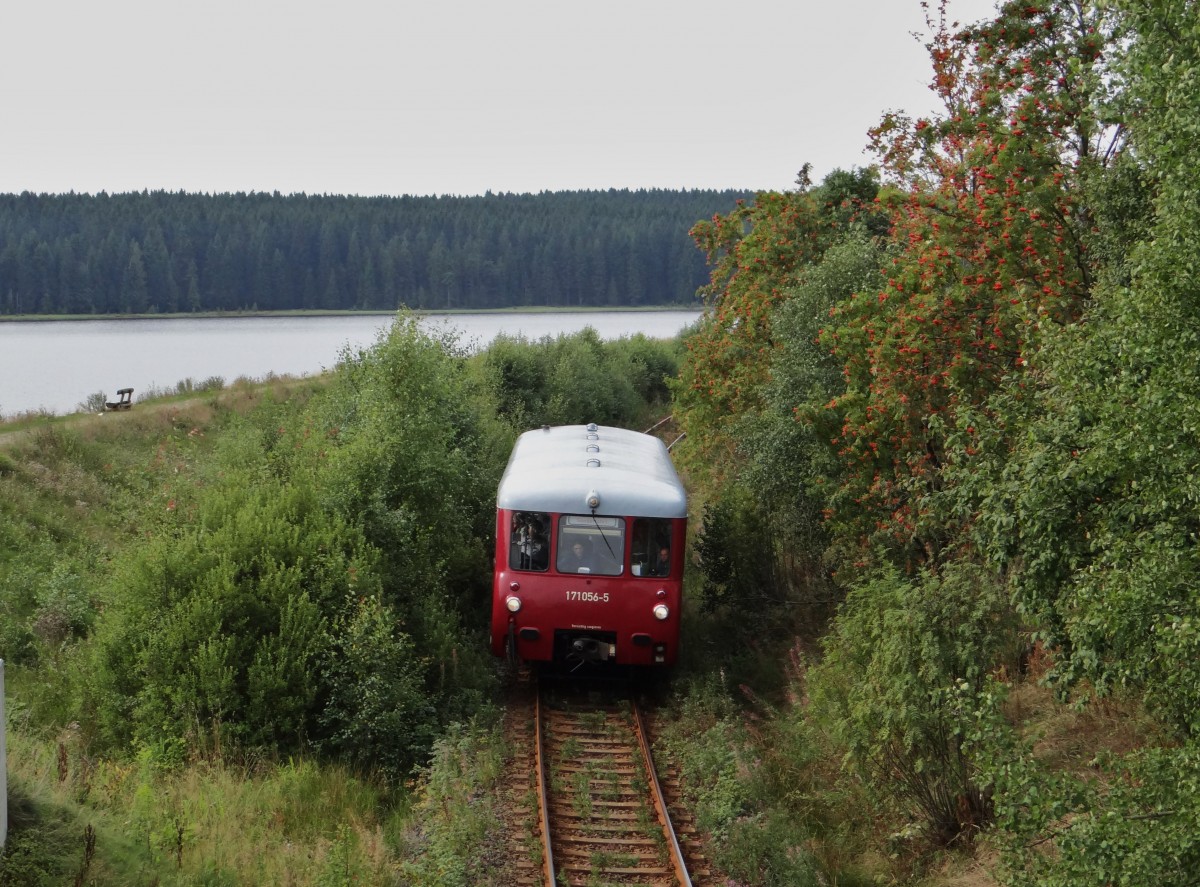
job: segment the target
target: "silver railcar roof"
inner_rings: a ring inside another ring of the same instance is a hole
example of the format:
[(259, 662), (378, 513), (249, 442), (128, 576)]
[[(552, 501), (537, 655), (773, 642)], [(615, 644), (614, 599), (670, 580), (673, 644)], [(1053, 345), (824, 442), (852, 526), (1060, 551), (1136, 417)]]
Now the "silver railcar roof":
[(497, 492), (497, 508), (520, 510), (584, 514), (592, 512), (586, 501), (593, 490), (601, 498), (595, 514), (672, 518), (686, 517), (686, 495), (664, 444), (653, 436), (609, 426), (574, 425), (541, 428), (522, 434), (515, 445)]

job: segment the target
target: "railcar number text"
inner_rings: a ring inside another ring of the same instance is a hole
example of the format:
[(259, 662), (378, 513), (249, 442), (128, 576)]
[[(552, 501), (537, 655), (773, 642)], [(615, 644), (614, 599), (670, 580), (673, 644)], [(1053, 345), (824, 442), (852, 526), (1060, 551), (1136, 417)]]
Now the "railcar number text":
[(566, 601), (574, 601), (593, 602), (608, 603), (610, 595), (607, 593), (602, 594), (595, 592), (587, 591), (566, 590)]

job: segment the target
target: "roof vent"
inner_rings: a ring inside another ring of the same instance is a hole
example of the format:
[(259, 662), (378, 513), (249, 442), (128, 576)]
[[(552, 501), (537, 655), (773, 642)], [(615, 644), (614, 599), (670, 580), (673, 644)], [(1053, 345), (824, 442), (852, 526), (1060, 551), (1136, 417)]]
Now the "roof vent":
[(591, 432), (598, 432), (598, 426), (594, 423), (589, 423), (586, 427), (586, 431)]
[(601, 466), (600, 460), (595, 458), (587, 459), (586, 466), (590, 468), (597, 468)]

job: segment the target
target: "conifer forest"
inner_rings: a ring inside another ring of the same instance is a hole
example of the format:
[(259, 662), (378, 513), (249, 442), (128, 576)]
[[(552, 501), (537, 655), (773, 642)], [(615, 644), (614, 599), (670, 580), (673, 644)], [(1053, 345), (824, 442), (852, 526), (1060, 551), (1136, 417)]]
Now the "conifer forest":
[(0, 195), (0, 314), (128, 314), (263, 310), (449, 310), (544, 306), (604, 307), (690, 303), (706, 277), (704, 260), (686, 233), (695, 221), (729, 209), (749, 193), (726, 191), (613, 190), (459, 197), (353, 197), (325, 195), (144, 193)]

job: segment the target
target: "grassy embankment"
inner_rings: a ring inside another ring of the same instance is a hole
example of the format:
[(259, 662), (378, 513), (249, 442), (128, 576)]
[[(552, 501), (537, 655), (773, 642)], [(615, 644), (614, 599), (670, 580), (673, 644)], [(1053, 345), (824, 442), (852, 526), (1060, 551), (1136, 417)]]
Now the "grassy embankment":
[[(0, 415), (0, 446), (13, 443), (21, 432), (34, 432), (67, 425), (82, 431), (87, 423), (102, 422), (110, 415), (129, 415), (125, 413), (109, 413), (103, 409), (104, 398), (102, 393), (96, 393), (77, 405), (76, 409), (68, 413), (58, 414), (42, 410), (33, 410), (10, 415)], [(199, 397), (221, 391), (227, 386), (220, 376), (201, 381), (186, 379), (180, 381), (171, 389), (154, 388), (140, 393), (134, 402), (139, 405), (141, 413), (183, 408)], [(238, 379), (231, 385), (231, 389), (248, 390), (264, 385), (287, 388), (301, 383), (301, 380), (289, 378), (272, 378), (262, 382)], [(133, 425), (142, 428), (141, 423), (134, 421)]]
[(6, 661), (8, 716), (9, 842), (0, 867), (0, 884), (296, 884), (385, 883), (403, 841), (406, 802), (382, 785), (340, 769), (302, 760), (280, 761), (209, 759), (169, 768), (146, 752), (131, 760), (97, 758), (80, 740), (77, 725), (61, 726), (88, 678), (83, 663), (73, 655), (103, 602), (96, 591), (111, 565), (134, 549), (157, 515), (172, 507), (169, 491), (182, 476), (201, 483), (223, 430), (240, 416), (257, 409), (287, 410), (309, 398), (322, 379), (278, 379), (140, 402), (131, 412), (100, 416), (26, 417), (0, 424), (0, 654)]

